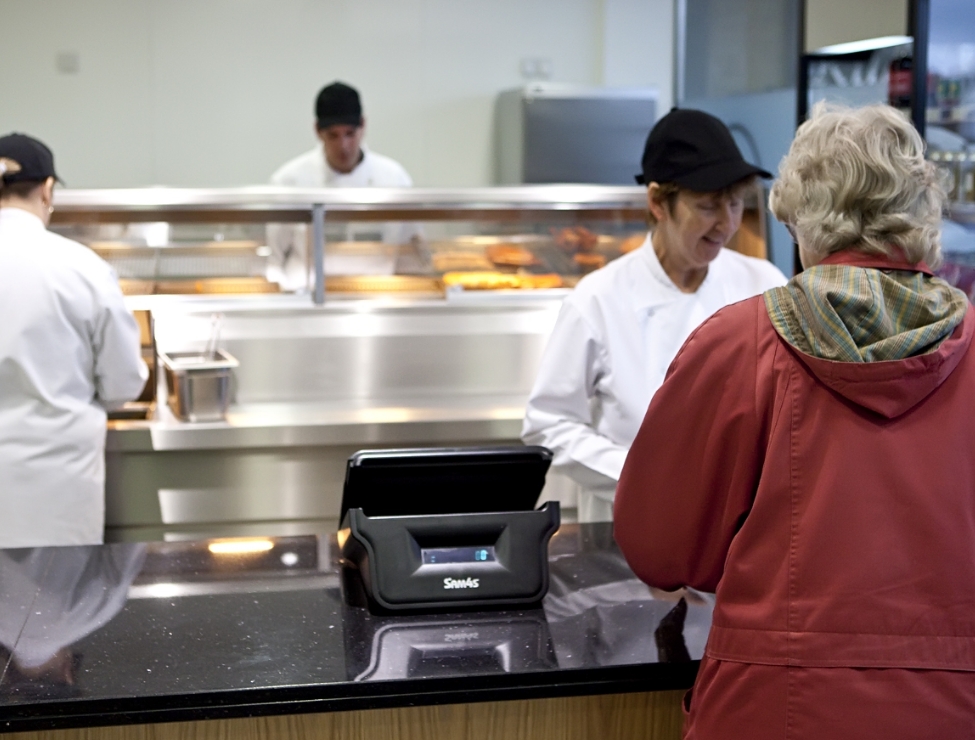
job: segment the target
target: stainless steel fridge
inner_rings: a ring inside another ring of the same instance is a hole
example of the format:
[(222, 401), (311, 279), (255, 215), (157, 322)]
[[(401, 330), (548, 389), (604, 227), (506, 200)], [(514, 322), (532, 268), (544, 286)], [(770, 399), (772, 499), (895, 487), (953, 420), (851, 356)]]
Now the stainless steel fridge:
[(658, 92), (652, 88), (613, 88), (589, 87), (551, 83), (533, 83), (526, 86), (501, 92), (497, 97), (495, 113), (496, 153), (496, 183), (501, 184), (573, 183), (633, 185), (635, 175), (639, 172), (643, 148), (647, 135), (657, 119)]

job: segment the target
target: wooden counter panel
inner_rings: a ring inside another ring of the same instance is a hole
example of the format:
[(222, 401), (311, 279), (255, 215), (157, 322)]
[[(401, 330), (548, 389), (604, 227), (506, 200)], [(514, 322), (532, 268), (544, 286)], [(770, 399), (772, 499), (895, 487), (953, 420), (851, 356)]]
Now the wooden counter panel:
[(654, 692), (431, 706), (217, 720), (14, 733), (7, 736), (11, 740), (494, 740), (676, 740), (680, 739), (683, 717), (680, 704), (684, 691)]

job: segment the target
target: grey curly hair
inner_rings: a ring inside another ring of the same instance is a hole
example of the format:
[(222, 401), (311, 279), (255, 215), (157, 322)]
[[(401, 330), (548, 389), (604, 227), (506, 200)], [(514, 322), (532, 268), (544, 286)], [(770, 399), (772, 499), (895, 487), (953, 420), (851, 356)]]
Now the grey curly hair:
[(873, 105), (855, 109), (817, 103), (808, 120), (800, 126), (788, 153), (779, 166), (779, 177), (771, 189), (769, 204), (774, 216), (792, 229), (806, 251), (819, 258), (852, 247), (865, 253), (891, 255), (891, 247), (899, 248), (910, 263), (926, 262), (933, 267), (940, 263), (940, 225), (946, 197), (942, 174), (924, 158), (924, 141), (906, 118), (888, 105)]

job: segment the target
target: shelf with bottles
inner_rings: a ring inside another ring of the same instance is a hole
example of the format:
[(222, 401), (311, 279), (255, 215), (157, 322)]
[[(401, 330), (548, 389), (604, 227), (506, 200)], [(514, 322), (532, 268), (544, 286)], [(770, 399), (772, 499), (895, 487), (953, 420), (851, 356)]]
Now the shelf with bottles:
[(928, 77), (928, 91), (926, 117), (927, 123), (943, 126), (959, 134), (969, 141), (975, 140), (975, 74), (957, 77), (947, 77), (932, 72)]
[(952, 151), (935, 149), (929, 150), (928, 158), (937, 164), (945, 175), (945, 185), (949, 199), (941, 236), (943, 263), (938, 270), (939, 275), (953, 285), (965, 291), (969, 298), (975, 300), (975, 151), (966, 149)]

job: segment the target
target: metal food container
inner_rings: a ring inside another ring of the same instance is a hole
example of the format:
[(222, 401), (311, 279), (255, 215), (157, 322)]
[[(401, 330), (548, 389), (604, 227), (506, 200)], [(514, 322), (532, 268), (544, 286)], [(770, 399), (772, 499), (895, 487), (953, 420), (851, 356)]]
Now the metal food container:
[(240, 365), (235, 358), (222, 349), (213, 353), (199, 352), (182, 352), (160, 353), (160, 359), (164, 367), (170, 408), (179, 419), (192, 422), (219, 421), (225, 418), (230, 399), (231, 371)]

